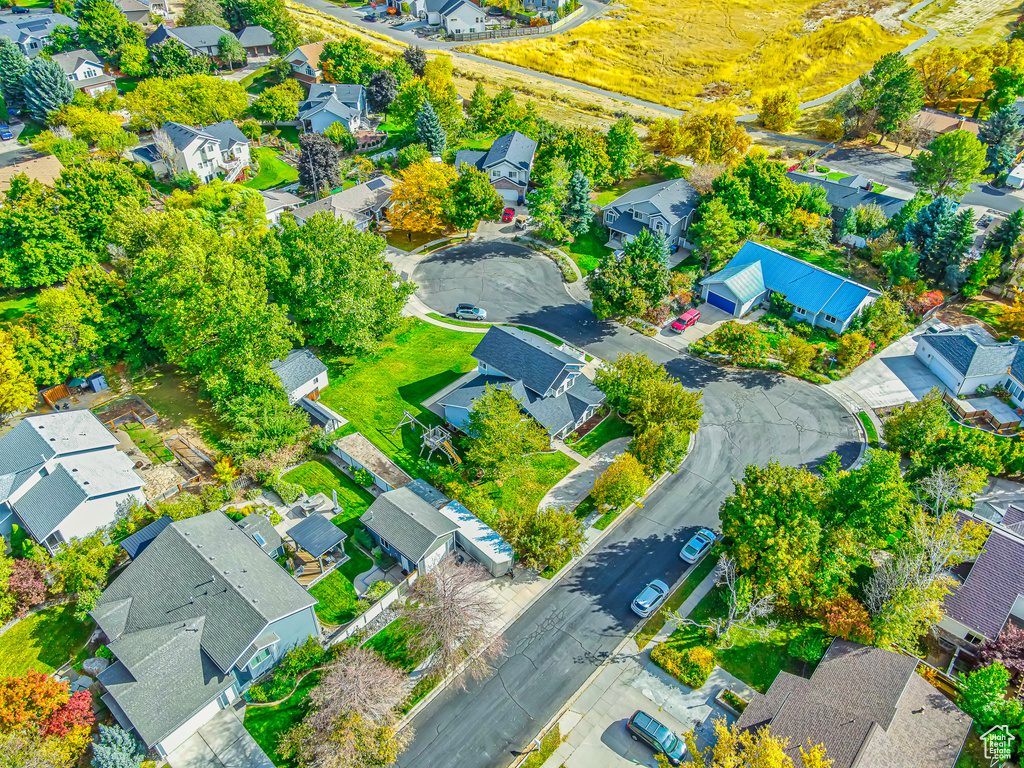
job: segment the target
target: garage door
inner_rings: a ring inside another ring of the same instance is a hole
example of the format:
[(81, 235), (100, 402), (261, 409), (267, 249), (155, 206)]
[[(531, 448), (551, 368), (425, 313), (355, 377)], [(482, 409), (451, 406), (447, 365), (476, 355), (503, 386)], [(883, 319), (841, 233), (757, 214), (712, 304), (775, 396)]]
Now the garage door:
[(731, 314), (735, 314), (736, 308), (735, 302), (713, 292), (708, 291), (707, 302), (713, 306), (725, 310)]
[(507, 202), (517, 202), (519, 195), (519, 191), (512, 189), (497, 189), (503, 200)]

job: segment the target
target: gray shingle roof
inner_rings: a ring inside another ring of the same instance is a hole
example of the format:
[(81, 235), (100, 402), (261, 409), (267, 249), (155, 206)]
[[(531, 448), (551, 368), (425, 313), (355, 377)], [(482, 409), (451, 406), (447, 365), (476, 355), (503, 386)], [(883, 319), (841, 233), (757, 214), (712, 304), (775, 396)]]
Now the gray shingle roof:
[(85, 48), (58, 54), (51, 55), (51, 60), (60, 65), (65, 74), (72, 75), (83, 62), (92, 64), (98, 69), (98, 74), (89, 78), (71, 81), (74, 88), (81, 88), (104, 82), (114, 83), (116, 78), (102, 72), (103, 60)]
[(292, 350), (284, 360), (276, 360), (271, 362), (271, 369), (277, 376), (286, 392), (290, 394), (322, 373), (327, 371), (326, 365), (308, 349), (301, 348)]
[(481, 171), (484, 166), (484, 162), (488, 155), (488, 151), (474, 150), (457, 150), (453, 166), (457, 169), (465, 164), (476, 168)]
[(878, 205), (888, 218), (892, 218), (903, 208), (907, 201), (893, 196), (867, 191), (861, 187), (867, 181), (864, 177), (858, 176), (845, 178), (836, 182), (791, 171), (787, 176), (796, 184), (808, 184), (826, 189), (827, 202), (836, 209), (847, 210), (860, 205)]
[(233, 122), (229, 120), (203, 127), (194, 127), (175, 122), (168, 122), (163, 127), (171, 141), (177, 149), (183, 150), (198, 139), (206, 141), (217, 141), (222, 151), (226, 150), (236, 143), (249, 144), (248, 140)]
[(970, 569), (965, 581), (946, 597), (944, 604), (945, 613), (978, 634), (990, 638), (996, 638), (1001, 631), (1018, 596), (1024, 595), (1024, 538), (994, 528), (986, 541), (984, 550)]
[(170, 38), (177, 40), (189, 48), (195, 50), (202, 48), (217, 48), (219, 39), (223, 36), (232, 36), (229, 31), (215, 25), (201, 25), (170, 28), (162, 23), (149, 37), (146, 42), (147, 47), (152, 47)]
[(235, 35), (243, 47), (272, 46), (274, 43), (274, 35), (270, 31), (259, 25), (245, 27)]
[(459, 527), (406, 487), (387, 492), (378, 497), (360, 519), (362, 523), (401, 552), (412, 561), (417, 562), (434, 547), (437, 541), (456, 531)]
[(159, 533), (163, 531), (172, 521), (171, 516), (165, 515), (134, 533), (122, 541), (120, 545), (126, 552), (130, 558), (134, 558), (146, 548)]
[[(252, 512), (237, 523), (238, 527), (251, 537), (262, 550), (269, 554), (275, 552), (282, 546), (283, 540), (270, 521), (265, 515)], [(262, 543), (256, 539), (257, 534), (262, 539)]]
[(996, 375), (1006, 372), (1014, 362), (1019, 350), (1018, 345), (998, 342), (979, 325), (972, 324), (958, 327), (950, 331), (923, 334), (917, 338), (926, 343), (955, 369), (964, 376), (975, 376)]
[(170, 524), (103, 592), (92, 615), (110, 639), (180, 623), (190, 623), (205, 616), (201, 647), (221, 671), (226, 672), (269, 623), (317, 602), (292, 577), (272, 560), (249, 537), (220, 512), (213, 512)]
[(583, 366), (581, 361), (562, 351), (549, 342), (533, 334), (514, 328), (492, 326), (471, 354), (475, 359), (513, 379), (521, 380), (526, 387), (541, 395), (561, 382), (567, 374), (567, 366), (577, 370)]
[(32, 38), (41, 39), (50, 35), (56, 26), (63, 25), (76, 29), (78, 25), (76, 21), (62, 14), (47, 12), (37, 12), (26, 14), (14, 14), (9, 12), (0, 15), (0, 36), (6, 37), (17, 43), (23, 43)]
[(808, 681), (782, 672), (765, 695), (757, 694), (736, 724), (742, 729), (757, 729), (769, 725), (773, 736), (788, 738), (787, 754), (799, 764), (799, 748), (823, 743), (834, 768), (850, 768), (855, 765), (876, 768), (952, 768), (971, 722), (948, 699), (916, 674), (917, 660), (882, 649), (873, 648), (836, 638)]
[(394, 182), (391, 177), (384, 175), (298, 207), (292, 212), (300, 225), (317, 213), (330, 212), (335, 218), (356, 223), (368, 220), (371, 214), (375, 215), (390, 202)]
[(302, 549), (315, 558), (321, 556), (344, 540), (347, 535), (319, 512), (310, 515), (288, 530), (287, 535)]
[(289, 192), (269, 190), (259, 192), (264, 199), (267, 212), (286, 207), (297, 207), (302, 205), (306, 202), (301, 198)]
[(488, 168), (500, 162), (505, 161), (525, 170), (530, 170), (537, 146), (537, 142), (517, 130), (496, 139), (488, 151), (482, 168)]
[(613, 209), (619, 212), (621, 217), (627, 211), (634, 208), (641, 208), (646, 214), (659, 213), (667, 219), (670, 226), (683, 219), (694, 209), (699, 201), (699, 193), (684, 179), (680, 178), (641, 187), (628, 191), (607, 205), (604, 210)]

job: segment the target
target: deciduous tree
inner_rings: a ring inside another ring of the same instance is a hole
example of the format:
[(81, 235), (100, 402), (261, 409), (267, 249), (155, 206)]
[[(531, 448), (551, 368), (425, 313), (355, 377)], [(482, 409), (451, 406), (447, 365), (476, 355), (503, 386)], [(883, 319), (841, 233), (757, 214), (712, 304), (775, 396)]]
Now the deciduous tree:
[(984, 640), (979, 646), (978, 655), (983, 665), (999, 663), (1012, 673), (1017, 674), (1024, 674), (1024, 628), (1008, 621), (997, 638)]
[[(793, 768), (794, 763), (787, 753), (788, 739), (771, 734), (769, 727), (747, 730), (739, 730), (735, 723), (728, 726), (724, 716), (713, 721), (715, 746), (702, 749), (698, 746), (693, 730), (684, 736), (688, 749), (688, 762), (683, 764), (689, 768), (699, 766), (706, 768), (736, 768), (740, 766), (754, 768)], [(824, 745), (812, 745), (808, 742), (806, 750), (803, 745), (799, 745), (801, 768), (829, 768), (833, 762), (827, 757)]]
[(908, 403), (890, 414), (883, 423), (883, 436), (887, 445), (895, 451), (906, 454), (921, 450), (947, 429), (949, 424), (949, 417), (942, 401), (942, 394), (938, 388), (933, 388), (916, 403)]
[(646, 492), (652, 481), (645, 468), (632, 454), (627, 452), (619, 455), (615, 459), (597, 479), (591, 494), (594, 501), (598, 506), (607, 506), (623, 511), (631, 504), (638, 501)]
[(423, 232), (440, 232), (444, 230), (448, 220), (447, 215), (449, 208), (450, 190), (457, 177), (456, 170), (444, 163), (435, 163), (429, 159), (413, 164), (398, 174), (398, 179), (393, 189), (388, 217), (394, 228), (400, 230)]
[(770, 131), (785, 132), (789, 130), (794, 126), (800, 115), (799, 100), (796, 93), (791, 88), (784, 88), (766, 95), (762, 99), (759, 120), (763, 126)]
[(746, 131), (732, 116), (722, 112), (692, 112), (682, 123), (683, 144), (681, 154), (690, 158), (697, 164), (718, 163), (734, 164), (743, 157), (753, 141)]
[(995, 662), (981, 668), (976, 671), (963, 675), (960, 685), (960, 690), (957, 702), (967, 715), (973, 718), (979, 730), (983, 732), (994, 726), (1006, 724), (1006, 714), (1012, 703), (1006, 700), (1006, 692), (1010, 679), (1010, 673), (1002, 664)]
[(223, 28), (228, 28), (228, 23), (224, 17), (222, 5), (216, 0), (185, 0), (181, 14), (177, 17), (177, 25), (182, 26), (214, 25)]
[(283, 83), (266, 89), (250, 104), (249, 111), (258, 121), (276, 123), (295, 120), (298, 112), (298, 106), (304, 97), (302, 86), (295, 80), (290, 79)]
[(877, 116), (875, 123), (883, 137), (895, 130), (921, 109), (924, 101), (924, 89), (918, 76), (907, 60), (899, 53), (891, 53), (883, 57), (877, 62), (869, 73), (860, 78), (860, 83), (863, 89), (861, 105), (865, 110), (874, 112)]
[(11, 564), (9, 581), (7, 587), (16, 600), (14, 616), (24, 616), (32, 606), (37, 605), (45, 600), (47, 589), (46, 584), (42, 570), (38, 563), (25, 559), (14, 559)]
[(568, 164), (564, 158), (555, 156), (535, 180), (536, 187), (527, 195), (526, 202), (531, 215), (539, 224), (541, 232), (547, 237), (557, 240), (566, 240), (569, 234), (562, 217), (568, 196), (568, 187), (571, 176)]
[(502, 206), (502, 199), (485, 174), (472, 166), (464, 165), (458, 170), (458, 175), (450, 189), (450, 197), (446, 216), (449, 222), (460, 229), (465, 229), (468, 235), (470, 229), (483, 219), (491, 219), (497, 216)]
[(838, 345), (838, 360), (843, 368), (851, 368), (860, 364), (865, 358), (869, 352), (871, 343), (863, 334), (856, 332), (848, 332), (840, 337)]
[(248, 95), (240, 84), (204, 74), (189, 74), (169, 79), (163, 77), (146, 79), (124, 97), (132, 117), (132, 125), (146, 127), (159, 126), (169, 121), (174, 121), (189, 125), (206, 125), (238, 117), (249, 106)]
[(702, 199), (698, 206), (696, 220), (691, 229), (698, 248), (698, 255), (703, 263), (705, 274), (709, 274), (732, 255), (734, 247), (740, 238), (737, 228), (726, 204), (716, 197), (707, 197)]
[(240, 42), (234, 35), (227, 34), (220, 36), (217, 43), (218, 53), (218, 58), (232, 67), (234, 63), (244, 61), (246, 57), (246, 53)]
[(160, 78), (169, 79), (190, 75), (208, 75), (212, 68), (210, 60), (206, 55), (194, 53), (182, 43), (175, 39), (168, 39), (152, 48), (153, 70)]
[(297, 165), (299, 184), (318, 194), (324, 194), (341, 185), (340, 162), (340, 151), (332, 140), (323, 134), (308, 132), (299, 135), (300, 155)]
[(598, 368), (595, 377), (595, 385), (606, 394), (609, 404), (618, 408), (624, 413), (629, 413), (645, 391), (652, 386), (668, 379), (668, 374), (663, 366), (654, 362), (643, 353), (621, 353), (612, 362), (606, 362)]
[(602, 255), (598, 269), (587, 275), (587, 285), (593, 300), (593, 312), (600, 318), (618, 314), (630, 317), (641, 317), (645, 312), (661, 303), (668, 291), (668, 270), (666, 262), (667, 250), (663, 235), (644, 228), (634, 239), (627, 243), (620, 258), (610, 251)]
[(632, 117), (625, 115), (607, 130), (606, 147), (610, 165), (610, 174), (616, 181), (633, 175), (643, 155), (643, 150), (640, 140), (637, 135)]
[(540, 569), (550, 565), (559, 565), (581, 554), (586, 538), (582, 521), (571, 512), (563, 508), (548, 507), (533, 510), (518, 506), (498, 510), (494, 523), (495, 528), (513, 548), (520, 563), (526, 567)]
[(921, 188), (937, 196), (951, 194), (959, 198), (968, 191), (971, 184), (981, 179), (987, 163), (985, 146), (970, 132), (963, 129), (940, 135), (928, 145), (927, 150), (913, 158), (912, 180)]
[(9, 335), (0, 328), (0, 424), (4, 424), (14, 414), (30, 409), (36, 401), (36, 388), (32, 379), (26, 374)]
[(366, 90), (367, 107), (370, 112), (384, 114), (387, 121), (387, 111), (398, 95), (398, 81), (393, 73), (388, 70), (380, 70), (370, 77)]
[(469, 446), (466, 453), (467, 461), (499, 480), (503, 481), (524, 468), (528, 461), (528, 455), (547, 449), (550, 440), (539, 424), (523, 412), (520, 404), (507, 387), (488, 385), (485, 392), (474, 400), (466, 428)]

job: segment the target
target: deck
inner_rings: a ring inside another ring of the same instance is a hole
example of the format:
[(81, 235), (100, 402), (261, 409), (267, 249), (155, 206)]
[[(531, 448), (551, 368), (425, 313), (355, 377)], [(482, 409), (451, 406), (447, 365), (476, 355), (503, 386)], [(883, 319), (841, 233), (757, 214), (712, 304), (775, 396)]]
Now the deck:
[(326, 569), (322, 569), (319, 562), (302, 549), (297, 549), (293, 556), (293, 561), (296, 572), (301, 564), (304, 573), (295, 577), (300, 585), (308, 589), (350, 558), (346, 555), (326, 565)]

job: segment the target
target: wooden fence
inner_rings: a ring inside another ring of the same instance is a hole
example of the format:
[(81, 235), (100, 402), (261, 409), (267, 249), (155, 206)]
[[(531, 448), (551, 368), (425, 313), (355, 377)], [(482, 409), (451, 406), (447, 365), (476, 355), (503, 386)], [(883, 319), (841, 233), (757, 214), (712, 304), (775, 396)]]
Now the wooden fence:
[(995, 434), (1004, 436), (1016, 434), (1020, 429), (1021, 423), (1019, 419), (1012, 422), (1000, 422), (989, 410), (975, 410), (969, 411), (965, 409), (947, 392), (943, 392), (943, 400), (952, 411), (964, 422), (976, 422), (981, 421), (987, 424)]
[(520, 26), (487, 30), (483, 32), (461, 33), (451, 34), (454, 40), (459, 42), (500, 38), (507, 38), (550, 34), (576, 18), (585, 11), (582, 6), (553, 24), (547, 24), (540, 26)]

